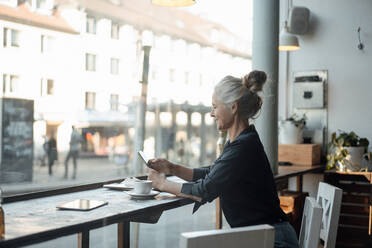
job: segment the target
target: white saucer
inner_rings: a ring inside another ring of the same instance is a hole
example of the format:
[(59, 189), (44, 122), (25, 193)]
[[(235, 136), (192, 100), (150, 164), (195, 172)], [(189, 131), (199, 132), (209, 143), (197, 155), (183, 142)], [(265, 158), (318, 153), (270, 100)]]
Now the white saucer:
[(132, 190), (133, 188), (133, 187), (123, 183), (114, 183), (110, 184), (106, 184), (102, 186), (105, 188), (106, 188), (118, 190)]
[(134, 192), (134, 190), (130, 190), (132, 191), (125, 192), (133, 198), (136, 199), (145, 199), (152, 198), (160, 193), (160, 192), (152, 190), (151, 191), (149, 194), (139, 194)]

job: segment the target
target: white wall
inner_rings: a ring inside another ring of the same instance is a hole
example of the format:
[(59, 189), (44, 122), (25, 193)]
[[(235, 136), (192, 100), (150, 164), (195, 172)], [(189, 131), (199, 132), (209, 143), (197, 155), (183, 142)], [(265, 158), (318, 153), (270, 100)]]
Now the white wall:
[[(329, 134), (338, 130), (355, 131), (360, 137), (367, 137), (372, 143), (372, 80), (371, 76), (372, 62), (372, 1), (368, 0), (315, 0), (309, 1), (293, 0), (293, 6), (306, 6), (311, 11), (310, 26), (308, 33), (299, 37), (301, 50), (289, 53), (288, 60), (289, 72), (291, 81), (293, 72), (312, 70), (328, 70), (328, 114), (329, 118), (328, 129)], [(279, 116), (284, 118), (286, 111), (285, 67), (286, 53), (280, 52), (279, 98)], [(304, 179), (304, 188), (312, 194), (316, 193), (317, 184), (311, 188), (306, 181), (313, 180), (321, 180), (319, 176), (309, 176)], [(357, 30), (361, 26), (361, 39), (365, 46), (364, 52), (357, 49), (358, 41)], [(286, 0), (281, 0), (281, 20), (283, 21), (286, 15)], [(290, 180), (290, 189), (294, 187), (295, 180)]]
[[(355, 131), (359, 136), (368, 138), (372, 142), (372, 80), (371, 76), (372, 62), (372, 0), (330, 0), (326, 1), (318, 0), (306, 1), (294, 0), (292, 5), (308, 7), (311, 13), (310, 28), (308, 33), (299, 37), (301, 50), (289, 53), (289, 71), (292, 77), (292, 72), (322, 69), (328, 70), (329, 91), (328, 96), (329, 134), (340, 129), (347, 131)], [(285, 74), (285, 53), (280, 53), (280, 59), (281, 69), (280, 74), (279, 115), (284, 117), (285, 111)], [(361, 38), (365, 46), (364, 52), (357, 49), (358, 41), (357, 30), (361, 26)], [(285, 17), (286, 1), (281, 0), (282, 11), (280, 16)]]

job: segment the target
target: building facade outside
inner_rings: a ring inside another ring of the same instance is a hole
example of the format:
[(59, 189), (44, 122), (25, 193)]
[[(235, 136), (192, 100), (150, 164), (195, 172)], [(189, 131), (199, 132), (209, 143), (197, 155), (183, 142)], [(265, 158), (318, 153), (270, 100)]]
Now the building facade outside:
[[(251, 61), (248, 48), (243, 41), (220, 25), (203, 19), (197, 16), (177, 9), (168, 9), (151, 5), (149, 1), (61, 0), (36, 0), (24, 1), (0, 0), (0, 37), (3, 43), (0, 49), (0, 72), (3, 81), (1, 93), (3, 97), (30, 99), (35, 101), (34, 116), (34, 158), (36, 162), (43, 157), (42, 145), (46, 136), (55, 135), (57, 142), (57, 149), (62, 158), (69, 148), (69, 138), (72, 124), (76, 126), (83, 136), (81, 156), (107, 156), (119, 163), (129, 162), (131, 155), (134, 136), (135, 106), (141, 91), (141, 49), (143, 45), (151, 45), (148, 91), (147, 102), (145, 152), (152, 156), (165, 156), (198, 166), (213, 161), (216, 138), (216, 131), (212, 120), (204, 109), (210, 106), (212, 89), (215, 83), (226, 75), (243, 76), (251, 69)], [(200, 124), (208, 127), (205, 138), (200, 136)], [(203, 159), (200, 159), (201, 153), (205, 153)]]

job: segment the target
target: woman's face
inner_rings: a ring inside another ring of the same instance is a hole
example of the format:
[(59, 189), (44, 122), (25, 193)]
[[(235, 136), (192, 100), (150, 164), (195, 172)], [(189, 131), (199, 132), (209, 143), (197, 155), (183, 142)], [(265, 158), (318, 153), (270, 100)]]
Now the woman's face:
[(234, 121), (234, 116), (232, 110), (232, 108), (227, 107), (227, 106), (216, 98), (215, 94), (213, 94), (212, 99), (212, 108), (211, 115), (215, 120), (217, 124), (217, 129), (220, 130), (226, 130), (230, 127), (231, 127)]

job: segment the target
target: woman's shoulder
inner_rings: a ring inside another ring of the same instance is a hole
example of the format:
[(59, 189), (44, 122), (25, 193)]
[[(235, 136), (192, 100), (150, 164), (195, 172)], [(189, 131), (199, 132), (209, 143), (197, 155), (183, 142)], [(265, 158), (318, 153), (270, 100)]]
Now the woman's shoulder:
[(238, 136), (237, 141), (238, 141), (242, 144), (246, 144), (255, 143), (259, 141), (259, 137), (257, 132), (254, 126), (252, 125), (251, 125), (246, 129)]

